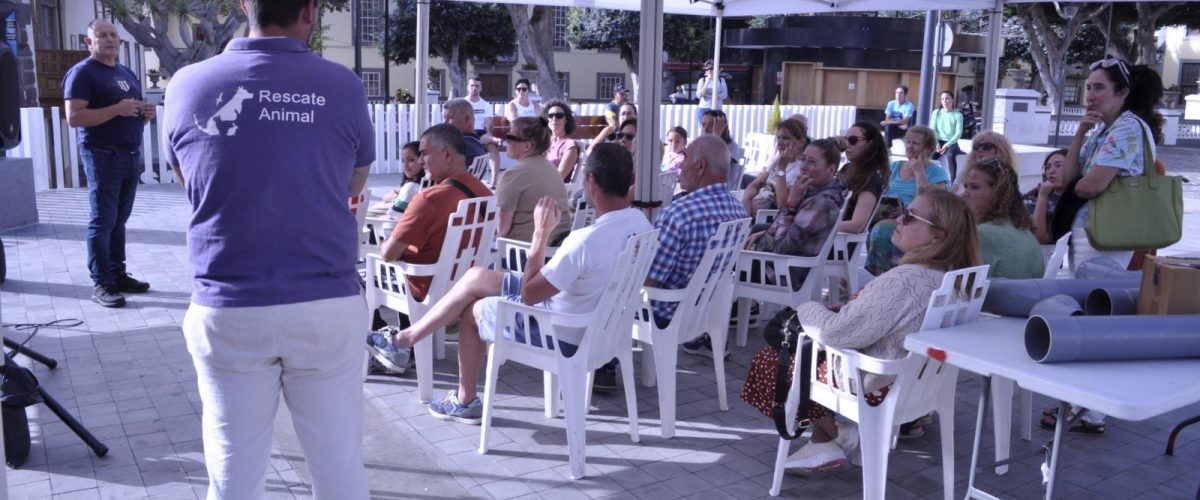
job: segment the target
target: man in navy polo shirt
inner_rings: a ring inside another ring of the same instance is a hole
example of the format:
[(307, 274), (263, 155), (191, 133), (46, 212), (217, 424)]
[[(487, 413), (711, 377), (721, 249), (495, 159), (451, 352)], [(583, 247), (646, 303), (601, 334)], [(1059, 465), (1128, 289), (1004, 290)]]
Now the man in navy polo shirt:
[(241, 0), (249, 21), (250, 37), (233, 39), (222, 54), (179, 70), (167, 89), (166, 155), (181, 179), (193, 208), (188, 233), (188, 247), (194, 274), (191, 304), (182, 326), (196, 370), (203, 411), (203, 435), (210, 499), (260, 498), (272, 442), (271, 428), (282, 391), (310, 469), (315, 499), (367, 499), (368, 491), (362, 453), (363, 383), (362, 334), (368, 329), (368, 316), (355, 269), (358, 248), (356, 223), (346, 201), (362, 192), (375, 153), (363, 82), (348, 69), (311, 53), (306, 43), (319, 16), (314, 0)]
[(67, 123), (77, 129), (80, 152), (89, 189), (90, 215), (87, 235), (88, 265), (94, 285), (92, 300), (105, 307), (123, 307), (126, 301), (121, 292), (134, 293), (146, 292), (151, 285), (133, 278), (126, 272), (125, 225), (131, 213), (140, 175), (143, 125), (155, 117), (155, 105), (143, 102), (138, 76), (117, 61), (120, 38), (114, 25), (102, 18), (89, 22), (86, 42), (91, 56), (70, 69), (64, 78)]

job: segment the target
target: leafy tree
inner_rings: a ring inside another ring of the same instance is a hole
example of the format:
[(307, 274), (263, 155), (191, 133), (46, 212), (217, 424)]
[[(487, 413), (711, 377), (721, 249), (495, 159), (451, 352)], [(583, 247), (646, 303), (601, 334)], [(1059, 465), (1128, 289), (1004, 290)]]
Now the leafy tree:
[[(109, 10), (114, 20), (130, 33), (139, 44), (154, 51), (159, 61), (161, 71), (168, 77), (184, 66), (216, 55), (232, 38), (245, 28), (247, 19), (237, 0), (99, 0), (104, 7)], [(324, 0), (320, 2), (322, 12), (346, 10), (351, 0)], [(170, 41), (176, 38), (183, 43), (179, 48)]]
[[(632, 77), (632, 87), (636, 97), (639, 86), (638, 61), (640, 16), (638, 12), (582, 8), (571, 8), (567, 30), (567, 40), (572, 46), (582, 49), (616, 49)], [(663, 33), (664, 49), (676, 59), (692, 61), (705, 59), (705, 52), (711, 53), (713, 41), (713, 30), (710, 19), (704, 17), (677, 15), (665, 15)]]
[(534, 6), (531, 10), (527, 5), (505, 4), (513, 25), (520, 49), (526, 62), (535, 70), (534, 81), (542, 98), (553, 99), (565, 97), (558, 83), (555, 66), (553, 40), (554, 36), (554, 11), (552, 7), (544, 6)]
[[(110, 11), (114, 19), (131, 34), (138, 43), (154, 51), (159, 60), (160, 68), (167, 76), (174, 74), (179, 68), (215, 55), (238, 31), (246, 22), (246, 17), (236, 0), (100, 0), (101, 4)], [(182, 43), (182, 47), (176, 47), (172, 42), (172, 32)]]
[[(501, 57), (514, 55), (516, 34), (506, 9), (498, 4), (475, 3), (446, 0), (432, 0), (430, 4), (430, 53), (443, 61), (447, 66), (452, 87), (457, 95), (465, 95), (467, 79), (466, 67), (468, 60), (491, 63)], [(415, 59), (416, 29), (416, 2), (412, 0), (397, 0), (397, 7), (391, 15), (390, 28), (386, 36), (391, 61), (401, 65)]]

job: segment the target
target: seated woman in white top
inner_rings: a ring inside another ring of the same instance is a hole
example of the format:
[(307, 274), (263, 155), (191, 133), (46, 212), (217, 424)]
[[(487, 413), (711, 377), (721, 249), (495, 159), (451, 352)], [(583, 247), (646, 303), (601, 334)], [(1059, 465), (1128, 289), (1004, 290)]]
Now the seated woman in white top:
[(531, 84), (528, 79), (522, 78), (516, 81), (514, 89), (515, 97), (506, 104), (505, 115), (509, 122), (511, 123), (520, 117), (534, 117), (541, 114), (541, 110), (537, 103), (532, 102), (529, 97), (531, 90)]
[[(800, 305), (796, 311), (799, 322), (814, 339), (829, 347), (858, 350), (866, 355), (882, 359), (900, 359), (908, 354), (903, 347), (904, 337), (920, 329), (932, 292), (940, 286), (945, 272), (979, 265), (980, 259), (974, 217), (964, 201), (947, 191), (926, 191), (919, 195), (901, 215), (899, 225), (892, 236), (895, 245), (906, 253), (900, 265), (872, 281), (853, 299), (844, 305), (838, 304), (828, 307), (816, 301)], [(858, 440), (848, 439), (857, 429), (836, 425), (831, 410), (811, 402), (808, 414), (814, 425), (811, 440), (787, 459), (786, 467), (804, 472), (829, 471), (845, 466), (848, 462), (847, 453), (838, 443)], [(864, 380), (867, 405), (878, 406), (888, 397), (892, 380), (888, 377), (870, 377)], [(828, 382), (823, 360), (818, 357), (818, 375), (823, 382)], [(766, 381), (747, 380), (746, 385), (763, 386)], [(774, 385), (771, 379), (768, 390), (774, 392)]]

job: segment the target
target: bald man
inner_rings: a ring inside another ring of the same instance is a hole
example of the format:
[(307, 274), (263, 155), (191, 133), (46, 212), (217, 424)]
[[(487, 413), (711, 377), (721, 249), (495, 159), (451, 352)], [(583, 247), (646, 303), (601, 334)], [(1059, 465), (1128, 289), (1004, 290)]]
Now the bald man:
[(115, 26), (106, 20), (98, 19), (89, 23), (85, 40), (90, 56), (67, 71), (64, 83), (67, 123), (77, 129), (80, 151), (88, 186), (91, 209), (87, 235), (88, 265), (94, 287), (91, 299), (102, 306), (113, 308), (125, 306), (126, 300), (122, 293), (140, 293), (148, 291), (150, 284), (135, 279), (127, 273), (125, 260), (125, 225), (131, 213), (140, 176), (143, 125), (155, 117), (155, 105), (143, 102), (138, 75), (116, 61), (121, 40)]
[[(646, 285), (669, 290), (683, 289), (687, 286), (702, 258), (708, 242), (723, 222), (750, 217), (742, 205), (727, 189), (727, 177), (731, 162), (729, 150), (723, 140), (714, 135), (702, 135), (687, 146), (678, 176), (680, 187), (689, 193), (674, 200), (663, 209), (653, 226), (660, 230), (659, 239), (660, 246), (649, 271)], [(615, 360), (596, 370), (593, 386), (600, 391), (616, 389), (616, 364)], [(657, 324), (664, 327), (672, 318), (678, 303), (651, 301), (652, 313)], [(711, 341), (706, 333), (683, 345), (686, 353), (711, 355)]]

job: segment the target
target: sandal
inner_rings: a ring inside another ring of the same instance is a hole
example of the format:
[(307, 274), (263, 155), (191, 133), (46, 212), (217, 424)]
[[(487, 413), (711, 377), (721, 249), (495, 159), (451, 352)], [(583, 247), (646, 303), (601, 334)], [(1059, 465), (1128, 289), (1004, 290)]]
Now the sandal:
[[(1104, 435), (1106, 428), (1106, 423), (1096, 424), (1090, 423), (1084, 420), (1080, 420), (1066, 430), (1071, 433), (1097, 436)], [(1047, 414), (1044, 413), (1043, 417), (1040, 422), (1041, 426), (1045, 429), (1053, 431), (1057, 423), (1057, 408)], [(1069, 416), (1074, 419), (1074, 414), (1072, 411)]]

